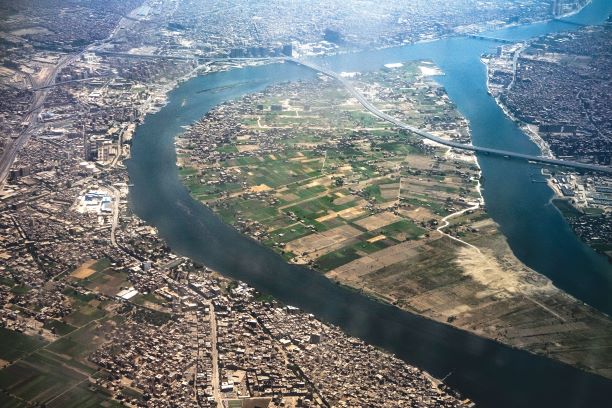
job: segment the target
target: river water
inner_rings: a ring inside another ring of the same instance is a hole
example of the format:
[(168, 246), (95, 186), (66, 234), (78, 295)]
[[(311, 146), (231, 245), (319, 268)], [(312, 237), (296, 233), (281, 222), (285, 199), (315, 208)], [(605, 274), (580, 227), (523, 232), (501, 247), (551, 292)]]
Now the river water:
[[(157, 113), (148, 115), (136, 133), (128, 169), (131, 181), (130, 202), (137, 215), (158, 228), (161, 237), (177, 252), (209, 266), (229, 277), (242, 280), (286, 303), (297, 306), (323, 320), (340, 326), (348, 333), (387, 350), (438, 377), (451, 373), (446, 382), (484, 407), (608, 407), (612, 398), (612, 382), (560, 363), (505, 346), (372, 300), (359, 293), (334, 284), (321, 275), (305, 268), (287, 264), (281, 257), (223, 223), (207, 208), (193, 200), (180, 181), (175, 163), (174, 137), (216, 105), (282, 81), (310, 78), (315, 75), (307, 69), (290, 64), (276, 64), (235, 70), (193, 78), (171, 92), (168, 104)], [(514, 252), (523, 262), (553, 280), (555, 284), (583, 301), (607, 313), (612, 312), (612, 268), (604, 258), (579, 241), (549, 201), (553, 192), (544, 184), (531, 182), (531, 175), (539, 173), (539, 167), (519, 161), (483, 156), (479, 160), (485, 179), (483, 193), (489, 214), (499, 223)], [(438, 78), (457, 107), (469, 121), (474, 144), (536, 154), (539, 150), (503, 113), (486, 92), (485, 69), (479, 58), (482, 53), (494, 51), (497, 43), (467, 38), (453, 38), (390, 49), (330, 57), (317, 61), (338, 71), (377, 69), (386, 63), (417, 59), (432, 59), (447, 75)], [(561, 22), (550, 22), (501, 30), (490, 34), (495, 37), (520, 40), (551, 32), (573, 30), (579, 27)], [(601, 23), (612, 10), (612, 1), (596, 0), (571, 20), (589, 24)]]

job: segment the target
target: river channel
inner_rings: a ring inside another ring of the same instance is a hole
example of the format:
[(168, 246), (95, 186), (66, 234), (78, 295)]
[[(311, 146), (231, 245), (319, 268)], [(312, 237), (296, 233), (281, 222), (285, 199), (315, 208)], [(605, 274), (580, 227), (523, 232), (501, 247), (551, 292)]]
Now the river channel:
[[(331, 282), (321, 275), (305, 268), (288, 264), (278, 255), (225, 224), (207, 208), (193, 199), (180, 181), (175, 161), (174, 137), (216, 105), (283, 81), (311, 78), (315, 73), (290, 63), (239, 69), (197, 77), (183, 83), (169, 94), (168, 103), (158, 112), (147, 116), (135, 135), (128, 167), (131, 183), (130, 202), (136, 214), (159, 230), (159, 234), (173, 250), (215, 269), (226, 276), (244, 281), (288, 304), (295, 305), (325, 321), (338, 325), (346, 332), (385, 349), (440, 378), (452, 372), (445, 382), (484, 407), (604, 407), (612, 402), (612, 382), (560, 363), (524, 352), (380, 303)], [(482, 156), (478, 158), (484, 175), (483, 193), (489, 214), (498, 222), (516, 256), (529, 266), (550, 278), (556, 285), (579, 299), (608, 314), (612, 313), (612, 266), (577, 238), (550, 201), (553, 192), (544, 184), (530, 182), (533, 176), (539, 174), (539, 167), (516, 160)], [(469, 121), (474, 144), (538, 155), (538, 149), (501, 110), (487, 93), (485, 67), (480, 61), (480, 54), (494, 51), (498, 43), (461, 37), (447, 39), (395, 48), (322, 58), (316, 61), (337, 71), (361, 71), (380, 68), (383, 64), (416, 59), (432, 59), (446, 74), (436, 79), (445, 87), (451, 99)], [(547, 22), (494, 31), (488, 35), (517, 41), (552, 32), (574, 30), (580, 26), (561, 22)], [(596, 0), (570, 20), (585, 24), (600, 24), (612, 11), (612, 1)]]

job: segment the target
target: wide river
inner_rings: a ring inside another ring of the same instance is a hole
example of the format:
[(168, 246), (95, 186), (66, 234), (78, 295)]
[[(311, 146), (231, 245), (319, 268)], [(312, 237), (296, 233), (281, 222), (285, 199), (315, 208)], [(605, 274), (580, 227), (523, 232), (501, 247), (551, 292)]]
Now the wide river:
[[(194, 78), (182, 84), (169, 94), (169, 103), (157, 113), (148, 115), (136, 133), (128, 168), (131, 181), (130, 202), (137, 215), (158, 228), (161, 237), (177, 252), (209, 266), (229, 277), (242, 280), (288, 304), (295, 305), (325, 321), (338, 325), (346, 332), (385, 349), (440, 378), (452, 372), (445, 382), (484, 407), (609, 407), (612, 400), (612, 382), (560, 363), (524, 352), (380, 303), (331, 282), (321, 275), (305, 268), (288, 264), (278, 255), (223, 223), (207, 208), (191, 198), (179, 179), (175, 160), (174, 137), (216, 105), (262, 89), (274, 83), (314, 77), (312, 71), (290, 64), (275, 64), (228, 71)], [(519, 161), (483, 156), (478, 158), (485, 178), (483, 192), (488, 212), (500, 225), (517, 257), (574, 296), (608, 314), (612, 313), (612, 265), (578, 240), (550, 201), (553, 192), (544, 184), (531, 182), (532, 177), (539, 174), (539, 167)], [(416, 59), (432, 59), (446, 74), (437, 78), (463, 115), (469, 120), (474, 144), (538, 155), (538, 148), (506, 117), (486, 91), (485, 67), (479, 60), (481, 53), (494, 51), (498, 44), (487, 41), (457, 37), (390, 49), (329, 57), (316, 61), (338, 71), (360, 71), (380, 68), (383, 64)], [(579, 26), (561, 22), (548, 22), (495, 31), (489, 35), (517, 41), (552, 32), (574, 30)], [(596, 0), (570, 20), (587, 24), (600, 24), (612, 11), (612, 1)]]

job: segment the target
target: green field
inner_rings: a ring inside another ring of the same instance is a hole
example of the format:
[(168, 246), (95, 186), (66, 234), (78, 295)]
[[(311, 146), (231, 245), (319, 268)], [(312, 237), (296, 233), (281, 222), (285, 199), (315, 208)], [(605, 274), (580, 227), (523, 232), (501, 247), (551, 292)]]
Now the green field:
[(37, 403), (43, 403), (48, 401), (59, 395), (69, 388), (86, 379), (88, 377), (82, 374), (77, 371), (46, 355), (37, 352), (23, 360), (0, 371), (0, 388), (22, 399)]
[(0, 359), (8, 361), (13, 361), (28, 353), (32, 352), (47, 344), (47, 342), (36, 337), (30, 336), (10, 330), (4, 328), (0, 328)]
[(44, 324), (44, 328), (52, 331), (59, 336), (62, 336), (71, 332), (77, 329), (77, 327), (71, 325), (57, 320), (50, 319)]
[(50, 344), (13, 332), (0, 328), (0, 338), (4, 343), (2, 348), (3, 358), (21, 356), (22, 359), (0, 371), (0, 389), (9, 394), (0, 396), (0, 406), (19, 407), (26, 401), (35, 404), (44, 404), (48, 407), (83, 407), (120, 406), (116, 403), (109, 400), (110, 396), (104, 390), (93, 388), (89, 381), (88, 377), (95, 374), (97, 368), (87, 361), (87, 356), (99, 346), (106, 333), (110, 332), (110, 326), (91, 324), (74, 331)]
[[(208, 204), (224, 221), (257, 238), (289, 260), (295, 258), (291, 242), (315, 233), (334, 235), (334, 228), (349, 225), (364, 233), (346, 240), (345, 246), (328, 251), (309, 239), (298, 242), (294, 248), (303, 248), (296, 261), (308, 263), (323, 271), (328, 271), (366, 255), (406, 240), (422, 239), (428, 232), (419, 225), (423, 218), (410, 216), (390, 209), (398, 207), (407, 212), (421, 208), (426, 216), (436, 220), (467, 206), (465, 202), (478, 196), (475, 187), (479, 175), (477, 166), (470, 162), (443, 158), (447, 150), (423, 145), (422, 140), (410, 132), (398, 131), (388, 123), (372, 115), (351, 99), (342, 87), (314, 82), (289, 84), (237, 102), (238, 109), (224, 111), (239, 127), (220, 143), (218, 137), (208, 141), (216, 127), (207, 130), (206, 125), (178, 141), (178, 148), (211, 147), (217, 152), (213, 160), (191, 161), (191, 155), (181, 156), (181, 175), (192, 195)], [(370, 96), (381, 110), (389, 111), (411, 124), (436, 130), (436, 123), (443, 123), (438, 130), (452, 130), (457, 134), (467, 134), (468, 130), (461, 117), (440, 87), (420, 75), (419, 62), (408, 62), (401, 68), (361, 74), (358, 80), (380, 90), (382, 97)], [(353, 222), (381, 211), (393, 211), (401, 220), (378, 230), (367, 232)], [(318, 253), (326, 254), (317, 259), (308, 257)], [(269, 109), (273, 105), (281, 105), (281, 111)], [(380, 235), (385, 235), (374, 242), (366, 241)], [(241, 153), (239, 146), (252, 146)]]
[(49, 351), (70, 357), (72, 360), (85, 362), (88, 355), (96, 349), (104, 339), (104, 337), (110, 330), (113, 326), (110, 320), (105, 319), (99, 322), (92, 322), (55, 341), (47, 347)]
[(5, 394), (4, 392), (0, 392), (0, 407), (7, 408), (24, 408), (29, 406), (28, 403), (10, 395)]

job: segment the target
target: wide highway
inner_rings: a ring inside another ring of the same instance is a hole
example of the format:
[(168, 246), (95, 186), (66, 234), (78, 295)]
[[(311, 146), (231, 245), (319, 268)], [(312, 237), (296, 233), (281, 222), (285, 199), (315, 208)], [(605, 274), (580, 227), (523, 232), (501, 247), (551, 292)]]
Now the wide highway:
[(27, 142), (37, 126), (38, 116), (42, 109), (50, 88), (54, 83), (59, 72), (65, 67), (80, 57), (80, 54), (72, 54), (61, 57), (57, 64), (41, 79), (39, 80), (40, 84), (34, 92), (30, 108), (25, 117), (23, 122), (28, 122), (28, 127), (20, 133), (16, 139), (11, 143), (6, 146), (5, 150), (0, 158), (0, 191), (1, 191), (10, 169), (19, 151)]
[(425, 131), (409, 125), (392, 116), (381, 111), (371, 103), (348, 81), (335, 72), (312, 63), (294, 58), (286, 58), (287, 61), (309, 68), (335, 79), (343, 85), (351, 95), (355, 97), (364, 108), (376, 116), (393, 124), (400, 128), (407, 130), (422, 137), (453, 148), (500, 156), (508, 158), (516, 158), (551, 165), (561, 166), (590, 171), (612, 174), (612, 167), (578, 162), (544, 157), (525, 154), (515, 152), (460, 143), (444, 139)]

